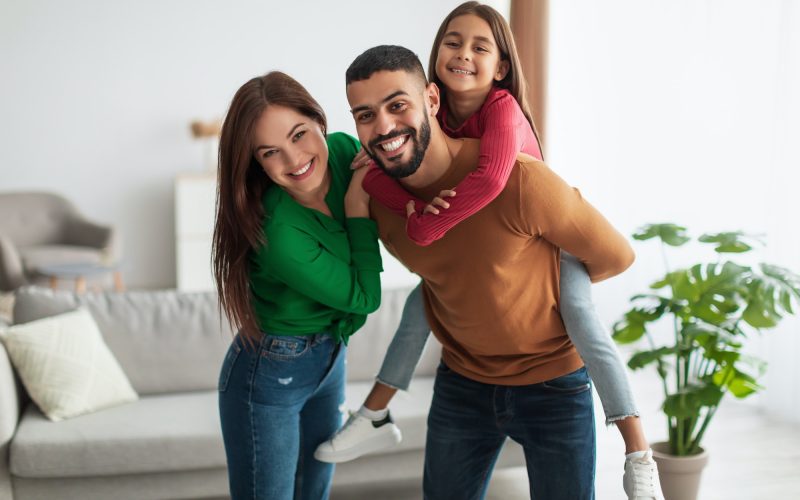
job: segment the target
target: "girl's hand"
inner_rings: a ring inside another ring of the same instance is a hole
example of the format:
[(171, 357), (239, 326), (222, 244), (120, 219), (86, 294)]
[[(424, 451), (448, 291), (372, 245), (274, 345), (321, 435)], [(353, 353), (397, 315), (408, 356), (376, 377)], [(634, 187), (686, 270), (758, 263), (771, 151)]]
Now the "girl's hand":
[(350, 165), (351, 170), (357, 170), (370, 165), (372, 162), (371, 158), (367, 155), (365, 150), (362, 148), (356, 155)]
[(369, 196), (363, 188), (362, 183), (365, 176), (369, 169), (359, 167), (353, 174), (344, 201), (346, 216), (351, 218), (354, 217), (360, 217), (369, 218)]
[[(436, 197), (424, 208), (422, 214), (431, 213), (436, 215), (440, 213), (440, 210), (436, 206), (446, 209), (451, 205), (443, 198), (456, 197), (456, 191), (449, 189), (447, 190), (442, 190), (437, 197)], [(414, 214), (415, 210), (415, 205), (413, 201), (409, 201), (406, 206), (407, 218)]]

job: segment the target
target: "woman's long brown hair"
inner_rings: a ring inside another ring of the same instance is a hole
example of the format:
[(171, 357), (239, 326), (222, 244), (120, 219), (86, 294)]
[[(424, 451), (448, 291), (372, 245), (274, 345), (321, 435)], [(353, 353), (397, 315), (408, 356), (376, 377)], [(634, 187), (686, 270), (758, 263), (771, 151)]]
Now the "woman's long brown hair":
[(446, 89), (436, 73), (436, 64), (439, 49), (449, 24), (454, 18), (469, 14), (474, 15), (486, 21), (489, 25), (500, 53), (500, 59), (509, 62), (509, 71), (501, 81), (495, 83), (498, 87), (506, 89), (515, 98), (532, 129), (543, 156), (542, 146), (527, 97), (527, 82), (524, 76), (511, 28), (501, 14), (493, 8), (475, 1), (468, 1), (456, 7), (443, 21), (435, 37), (429, 60), (428, 75), (429, 80), (437, 85), (443, 98), (446, 94)]
[(248, 257), (252, 251), (267, 243), (262, 228), (265, 215), (261, 200), (271, 182), (254, 157), (254, 132), (256, 123), (265, 109), (271, 105), (279, 105), (293, 109), (319, 123), (324, 133), (327, 128), (326, 117), (321, 107), (301, 84), (284, 73), (271, 72), (263, 76), (251, 79), (239, 88), (232, 101), (221, 130), (217, 184), (216, 215), (212, 248), (212, 266), (219, 297), (219, 306), (226, 314), (232, 329), (238, 330), (248, 344), (257, 345), (262, 335), (253, 309)]

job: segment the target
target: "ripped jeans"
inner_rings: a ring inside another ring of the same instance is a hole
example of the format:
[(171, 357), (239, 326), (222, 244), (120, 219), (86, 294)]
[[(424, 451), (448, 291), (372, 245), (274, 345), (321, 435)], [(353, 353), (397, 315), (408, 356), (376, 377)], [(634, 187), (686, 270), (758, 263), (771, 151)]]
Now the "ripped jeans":
[[(629, 416), (639, 416), (623, 364), (613, 340), (602, 324), (595, 309), (591, 294), (591, 282), (585, 267), (573, 256), (562, 250), (560, 266), (560, 311), (567, 333), (583, 360), (600, 398), (608, 424)], [(381, 368), (377, 376), (377, 381), (387, 386), (402, 390), (407, 390), (430, 331), (425, 315), (421, 283), (411, 293), (406, 301), (400, 324), (387, 351)]]
[(248, 348), (239, 336), (234, 339), (223, 362), (219, 380), (219, 409), (228, 470), (231, 499), (314, 500), (328, 498), (334, 468), (333, 464), (318, 462), (313, 456), (316, 446), (331, 437), (342, 423), (340, 406), (344, 404), (345, 371), (345, 346), (337, 344), (328, 333), (305, 336), (281, 336), (264, 334), (260, 343), (255, 349)]

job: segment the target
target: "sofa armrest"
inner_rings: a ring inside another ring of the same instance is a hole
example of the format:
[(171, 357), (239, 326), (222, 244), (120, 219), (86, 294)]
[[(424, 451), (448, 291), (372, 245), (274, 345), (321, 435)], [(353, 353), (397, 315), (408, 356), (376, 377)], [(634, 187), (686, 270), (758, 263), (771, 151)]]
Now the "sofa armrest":
[(115, 229), (111, 226), (101, 225), (87, 220), (77, 215), (73, 215), (68, 222), (65, 238), (68, 243), (77, 245), (86, 246), (99, 249), (104, 251), (110, 261), (116, 261), (118, 256), (116, 254), (116, 246), (117, 235)]
[(0, 234), (0, 291), (10, 291), (28, 283), (25, 276), (21, 259), (15, 246), (10, 239), (2, 234)]
[(16, 431), (20, 416), (21, 409), (17, 384), (12, 366), (5, 349), (0, 342), (0, 499), (12, 498), (9, 467), (9, 454), (10, 443)]

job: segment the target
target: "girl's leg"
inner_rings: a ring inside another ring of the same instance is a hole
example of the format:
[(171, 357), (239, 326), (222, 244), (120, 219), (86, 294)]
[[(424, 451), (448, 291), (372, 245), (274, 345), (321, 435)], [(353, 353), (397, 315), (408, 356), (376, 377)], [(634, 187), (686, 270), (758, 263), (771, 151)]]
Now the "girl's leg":
[(399, 443), (401, 436), (399, 429), (395, 426), (387, 409), (389, 403), (398, 389), (403, 390), (407, 389), (430, 332), (425, 315), (421, 283), (409, 294), (404, 307), (400, 323), (384, 358), (383, 363), (375, 382), (363, 405), (331, 439), (318, 447), (315, 456), (320, 460), (328, 462), (339, 462), (352, 460), (364, 454)]
[(660, 488), (657, 469), (640, 421), (631, 390), (623, 365), (613, 341), (603, 327), (596, 312), (591, 296), (591, 282), (585, 267), (573, 256), (561, 250), (560, 311), (569, 337), (583, 359), (600, 397), (606, 417), (606, 424), (615, 423), (624, 440), (626, 449), (625, 472), (623, 479), (623, 486), (629, 498), (662, 498)]

